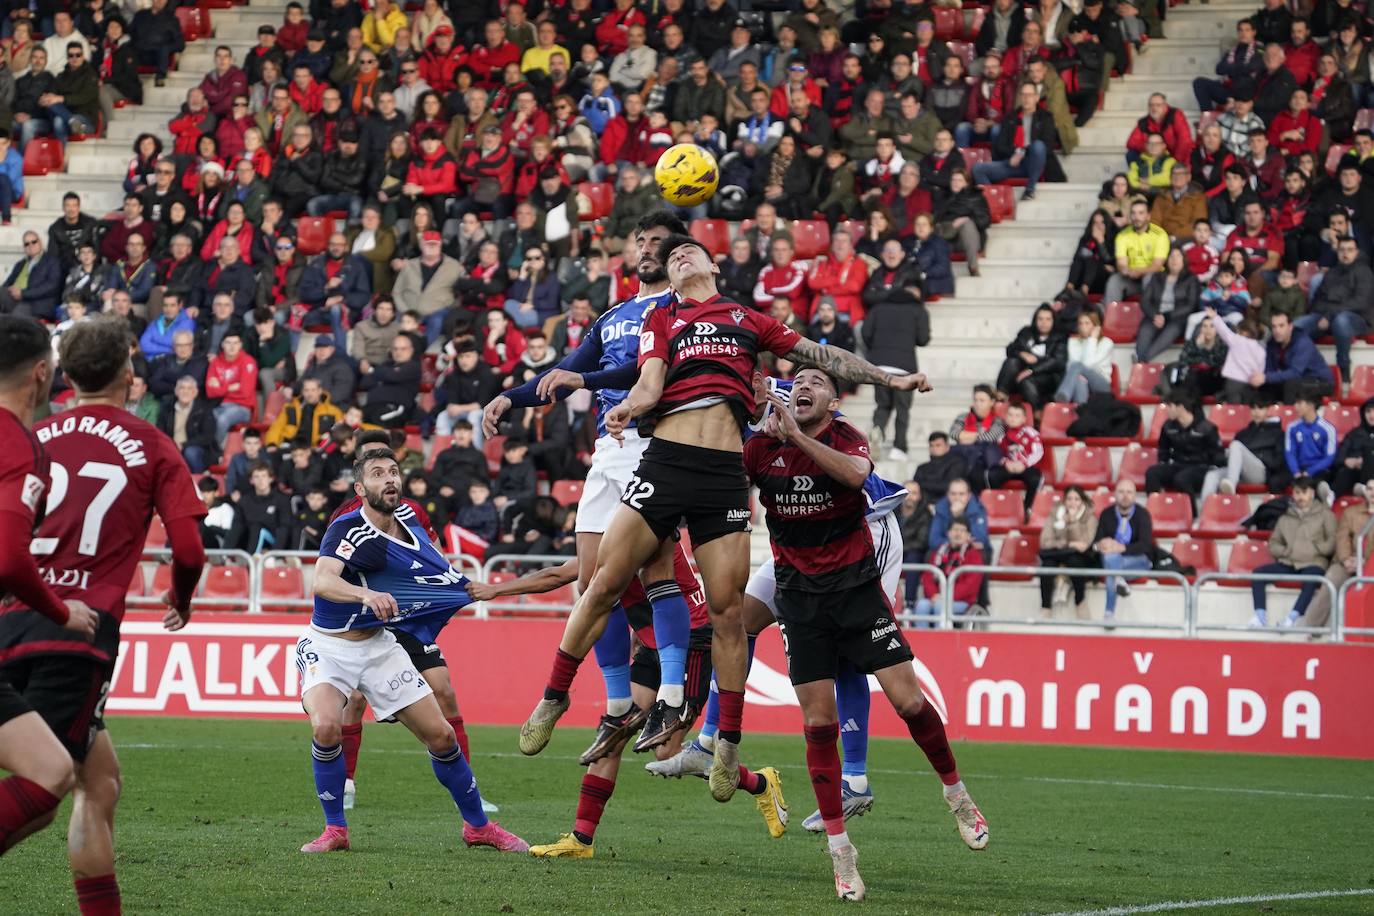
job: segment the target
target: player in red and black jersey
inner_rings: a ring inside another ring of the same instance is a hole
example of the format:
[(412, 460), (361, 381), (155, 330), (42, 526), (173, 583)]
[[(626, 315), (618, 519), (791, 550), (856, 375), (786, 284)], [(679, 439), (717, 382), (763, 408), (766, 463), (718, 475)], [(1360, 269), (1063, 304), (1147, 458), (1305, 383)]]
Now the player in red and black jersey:
[(913, 656), (883, 592), (866, 517), (868, 505), (862, 488), (873, 467), (866, 439), (849, 424), (834, 420), (839, 401), (837, 380), (818, 369), (802, 369), (795, 378), (789, 404), (770, 394), (773, 410), (762, 435), (753, 436), (744, 446), (743, 461), (764, 505), (775, 562), (777, 615), (792, 679), (804, 717), (808, 766), (829, 840), (838, 895), (843, 899), (862, 899), (865, 891), (856, 867), (857, 855), (845, 832), (841, 792), (841, 764), (836, 745), (840, 733), (833, 685), (842, 659), (862, 672), (872, 673), (945, 784), (945, 796), (965, 841), (973, 850), (986, 847), (988, 827), (961, 782), (938, 712), (924, 700), (911, 663)]
[(122, 320), (98, 317), (74, 326), (61, 340), (62, 366), (75, 392), (75, 407), (36, 423), (34, 433), (49, 455), (52, 486), (31, 550), (59, 598), (81, 598), (96, 609), (99, 621), (93, 641), (74, 636), (37, 609), (21, 604), (0, 613), (0, 673), (46, 721), (76, 762), (75, 801), (67, 850), (82, 912), (110, 913), (119, 911), (119, 892), (114, 873), (113, 826), (121, 776), (114, 748), (103, 722), (103, 708), (113, 675), (128, 584), (137, 569), (154, 511), (162, 518), (172, 550), (172, 588), (163, 596), (165, 628), (176, 631), (185, 625), (205, 561), (198, 521), (207, 513), (178, 448), (169, 437), (124, 409), (132, 379), (127, 326)]
[(874, 383), (906, 390), (927, 389), (924, 376), (889, 374), (847, 352), (803, 339), (774, 319), (720, 297), (714, 281), (720, 270), (706, 249), (688, 236), (672, 235), (661, 244), (659, 258), (680, 301), (647, 315), (640, 337), (639, 378), (624, 401), (605, 416), (606, 431), (617, 438), (631, 419), (653, 414), (653, 437), (605, 534), (593, 578), (570, 616), (544, 696), (521, 730), (521, 752), (535, 755), (547, 744), (558, 719), (568, 707), (567, 692), (578, 666), (591, 648), (615, 602), (637, 570), (685, 519), (705, 586), (713, 623), (713, 660), (720, 699), (720, 728), (708, 781), (714, 798), (728, 801), (739, 783), (738, 751), (747, 665), (747, 640), (741, 617), (742, 595), (748, 576), (749, 487), (741, 460), (743, 422), (753, 409), (752, 375), (760, 353), (766, 350), (804, 365), (823, 365), (849, 381)]
[[(62, 627), (65, 638), (89, 640), (95, 633), (97, 617), (84, 602), (74, 599), (65, 601), (50, 589), (29, 550), (29, 537), (43, 513), (43, 504), (50, 485), (49, 459), (30, 430), (37, 407), (47, 402), (52, 380), (52, 350), (48, 334), (36, 320), (15, 316), (0, 316), (0, 443), (5, 443), (0, 452), (0, 615), (17, 602), (34, 609), (57, 627)], [(0, 769), (12, 774), (0, 782), (0, 855), (26, 837), (51, 823), (61, 800), (75, 783), (71, 757), (33, 706), (0, 672)]]

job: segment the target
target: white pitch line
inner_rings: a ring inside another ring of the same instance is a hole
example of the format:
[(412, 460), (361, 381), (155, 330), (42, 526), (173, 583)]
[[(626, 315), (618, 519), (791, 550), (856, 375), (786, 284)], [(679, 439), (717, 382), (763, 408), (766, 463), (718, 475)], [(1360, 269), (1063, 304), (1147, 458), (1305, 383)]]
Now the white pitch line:
[(1252, 895), (1199, 900), (1169, 901), (1152, 904), (1121, 906), (1099, 909), (1056, 913), (1051, 916), (1129, 916), (1133, 914), (1153, 913), (1261, 903), (1366, 896), (1374, 895), (1374, 888), (1314, 891), (1281, 894)]

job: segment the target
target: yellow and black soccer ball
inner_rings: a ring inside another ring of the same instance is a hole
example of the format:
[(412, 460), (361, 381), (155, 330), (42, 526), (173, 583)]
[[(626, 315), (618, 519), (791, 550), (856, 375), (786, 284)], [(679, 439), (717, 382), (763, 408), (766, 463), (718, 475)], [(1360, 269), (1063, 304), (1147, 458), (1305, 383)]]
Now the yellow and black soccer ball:
[(710, 199), (715, 193), (719, 184), (719, 167), (714, 157), (707, 151), (692, 143), (680, 143), (666, 150), (659, 159), (655, 167), (655, 181), (664, 200), (673, 205), (684, 207), (696, 206)]

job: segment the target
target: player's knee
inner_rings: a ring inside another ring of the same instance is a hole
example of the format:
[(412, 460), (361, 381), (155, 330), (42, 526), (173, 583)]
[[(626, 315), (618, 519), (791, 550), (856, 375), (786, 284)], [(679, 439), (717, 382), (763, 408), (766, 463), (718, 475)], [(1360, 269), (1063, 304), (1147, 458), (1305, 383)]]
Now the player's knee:
[(332, 747), (341, 743), (342, 735), (341, 725), (338, 721), (317, 722), (313, 726), (313, 741), (322, 747)]
[(901, 717), (905, 719), (914, 717), (921, 712), (925, 704), (921, 691), (917, 690), (911, 695), (903, 698), (892, 703), (895, 712)]
[(451, 718), (460, 715), (456, 695), (451, 685), (444, 684), (438, 685), (431, 683), (435, 698), (445, 718)]
[(835, 710), (822, 708), (816, 709), (803, 708), (803, 724), (809, 728), (814, 728), (837, 724), (838, 716)]
[(442, 728), (427, 729), (422, 739), (430, 753), (439, 756), (447, 755), (457, 744), (456, 736), (452, 728), (445, 721)]
[(122, 775), (117, 771), (113, 773), (103, 773), (97, 774), (83, 773), (76, 790), (81, 796), (84, 803), (91, 805), (102, 811), (113, 813), (122, 792)]

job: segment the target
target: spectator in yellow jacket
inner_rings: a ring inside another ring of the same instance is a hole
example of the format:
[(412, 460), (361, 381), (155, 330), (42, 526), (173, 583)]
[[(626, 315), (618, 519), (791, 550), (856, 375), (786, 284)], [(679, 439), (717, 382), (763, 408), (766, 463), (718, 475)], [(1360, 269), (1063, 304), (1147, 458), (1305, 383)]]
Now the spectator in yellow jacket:
[(364, 44), (375, 53), (382, 54), (394, 44), (397, 30), (409, 27), (409, 22), (400, 7), (389, 0), (376, 0), (372, 11), (364, 16), (361, 26)]
[(265, 443), (270, 447), (277, 447), (301, 437), (306, 438), (313, 447), (330, 428), (334, 424), (344, 421), (344, 412), (331, 402), (318, 379), (308, 378), (302, 381), (299, 394), (286, 404), (273, 421), (265, 435)]
[(1145, 151), (1141, 153), (1136, 161), (1131, 163), (1128, 170), (1128, 180), (1132, 189), (1146, 193), (1152, 197), (1170, 186), (1172, 171), (1177, 161), (1169, 154), (1163, 136), (1153, 132), (1148, 138)]

